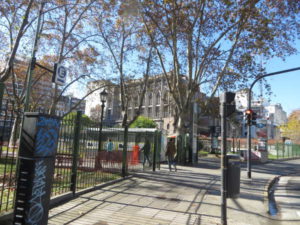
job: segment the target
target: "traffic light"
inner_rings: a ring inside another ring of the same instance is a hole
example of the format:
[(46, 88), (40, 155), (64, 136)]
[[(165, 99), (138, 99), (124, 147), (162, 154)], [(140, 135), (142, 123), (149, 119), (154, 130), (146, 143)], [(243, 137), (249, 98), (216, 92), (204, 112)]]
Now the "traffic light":
[(256, 119), (257, 121), (257, 113), (253, 112), (252, 115), (252, 125), (256, 125), (257, 123)]
[(221, 94), (220, 98), (220, 102), (222, 102), (226, 104), (225, 107), (226, 108), (225, 113), (225, 117), (227, 117), (234, 113), (236, 110), (235, 100), (235, 96), (236, 94), (232, 92), (225, 92)]
[(251, 109), (247, 109), (245, 112), (245, 117), (246, 123), (249, 127), (251, 125), (253, 112)]

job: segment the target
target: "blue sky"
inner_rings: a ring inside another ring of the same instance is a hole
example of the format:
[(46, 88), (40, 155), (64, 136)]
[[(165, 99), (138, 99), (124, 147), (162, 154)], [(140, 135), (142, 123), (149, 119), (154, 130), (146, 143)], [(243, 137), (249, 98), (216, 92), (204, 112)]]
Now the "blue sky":
[[(285, 111), (289, 114), (296, 109), (300, 109), (300, 70), (298, 71), (272, 76), (266, 78), (271, 87), (273, 93), (271, 96), (271, 104), (280, 103)], [(282, 59), (275, 58), (266, 62), (267, 73), (279, 71), (293, 68), (300, 67), (300, 53), (286, 58), (284, 62)], [(300, 41), (297, 41), (296, 43), (299, 53), (300, 51)], [(256, 87), (253, 92), (258, 95), (258, 89)], [(260, 86), (257, 83), (256, 86)]]

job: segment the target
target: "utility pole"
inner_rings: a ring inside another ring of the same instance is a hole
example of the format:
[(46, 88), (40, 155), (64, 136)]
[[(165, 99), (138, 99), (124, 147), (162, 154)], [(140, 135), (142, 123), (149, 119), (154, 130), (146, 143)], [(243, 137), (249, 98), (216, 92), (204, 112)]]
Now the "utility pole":
[[(252, 112), (251, 105), (251, 99), (252, 89), (256, 82), (260, 80), (265, 77), (291, 72), (295, 71), (300, 70), (300, 67), (296, 67), (291, 69), (280, 71), (262, 75), (258, 76), (252, 83), (250, 86), (248, 94), (248, 109), (246, 110), (251, 110)], [(247, 141), (248, 153), (247, 170), (247, 174), (249, 179), (251, 179), (251, 123), (248, 123), (247, 126), (248, 126), (247, 133)]]
[(31, 92), (31, 84), (33, 72), (36, 63), (36, 59), (35, 57), (37, 50), (37, 46), (39, 38), (39, 35), (41, 23), (41, 19), (43, 12), (43, 10), (45, 3), (43, 0), (40, 5), (38, 18), (37, 23), (37, 27), (33, 47), (30, 65), (29, 66), (28, 72), (26, 78), (27, 76), (26, 85), (26, 92), (25, 96), (24, 111), (25, 112), (29, 110), (29, 104)]

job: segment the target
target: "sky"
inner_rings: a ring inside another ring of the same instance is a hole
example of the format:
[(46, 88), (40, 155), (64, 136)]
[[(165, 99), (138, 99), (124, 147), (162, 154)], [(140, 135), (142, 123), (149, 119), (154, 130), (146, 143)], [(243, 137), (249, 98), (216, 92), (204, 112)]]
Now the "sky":
[[(282, 106), (284, 111), (286, 111), (288, 115), (295, 109), (300, 109), (300, 70), (296, 71), (277, 75), (266, 78), (268, 82), (271, 86), (272, 94), (270, 97), (272, 104), (280, 103)], [(281, 60), (282, 59), (275, 58), (266, 62), (266, 72), (269, 73), (285, 70), (293, 68), (300, 67), (300, 53), (289, 57), (286, 57), (285, 61)], [(255, 94), (259, 94), (259, 88), (256, 88), (260, 85), (257, 83), (255, 88), (253, 90)], [(296, 42), (298, 51), (300, 52), (300, 40)]]

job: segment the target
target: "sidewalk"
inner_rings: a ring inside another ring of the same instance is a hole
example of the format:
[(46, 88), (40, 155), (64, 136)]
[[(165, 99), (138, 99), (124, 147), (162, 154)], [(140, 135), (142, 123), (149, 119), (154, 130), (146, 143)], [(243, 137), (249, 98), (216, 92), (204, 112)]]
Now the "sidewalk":
[[(49, 214), (49, 225), (73, 224), (74, 225), (115, 225), (119, 224), (128, 225), (148, 225), (161, 224), (177, 225), (220, 224), (220, 172), (218, 159), (203, 159), (197, 167), (188, 167), (178, 166), (178, 172), (169, 172), (166, 165), (161, 165), (161, 170), (154, 173), (141, 173), (131, 178), (96, 191), (86, 194), (63, 205), (52, 209)], [(268, 206), (265, 198), (266, 194), (266, 187), (269, 181), (277, 175), (277, 170), (284, 174), (284, 168), (288, 168), (289, 162), (282, 162), (274, 164), (257, 165), (253, 166), (252, 181), (246, 178), (247, 175), (244, 169), (241, 174), (241, 193), (239, 198), (227, 200), (227, 210), (228, 224), (277, 224), (278, 218), (273, 219), (267, 214)], [(281, 164), (282, 168), (278, 169)]]
[(279, 182), (275, 186), (275, 193), (274, 195), (278, 211), (277, 218), (288, 221), (290, 225), (291, 224), (300, 224), (300, 177), (298, 173), (297, 175), (289, 176), (283, 176), (279, 178)]

